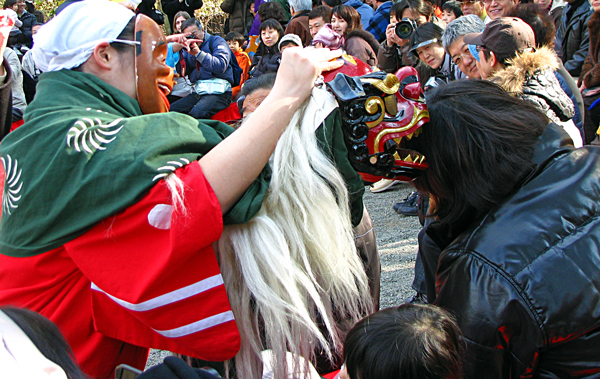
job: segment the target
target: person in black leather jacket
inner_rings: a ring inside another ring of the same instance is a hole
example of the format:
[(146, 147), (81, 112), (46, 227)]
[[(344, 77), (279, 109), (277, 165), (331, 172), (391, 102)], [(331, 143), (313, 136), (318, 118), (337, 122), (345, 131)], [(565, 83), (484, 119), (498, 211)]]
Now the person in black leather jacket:
[(573, 77), (579, 77), (584, 61), (588, 54), (589, 48), (589, 34), (587, 24), (593, 11), (590, 6), (588, 0), (568, 0), (563, 12), (556, 34), (556, 44), (555, 48), (565, 67)]
[(417, 189), (429, 192), (434, 200), (433, 215), (439, 219), (428, 227), (427, 234), (442, 250), (436, 275), (436, 304), (454, 313), (467, 342), (467, 378), (600, 378), (600, 209), (600, 148), (590, 145), (575, 150), (568, 135), (531, 104), (508, 94), (491, 82), (475, 80), (453, 82), (430, 91), (427, 100), (431, 122), (423, 127), (423, 134), (409, 142), (426, 156), (430, 168), (415, 182)]

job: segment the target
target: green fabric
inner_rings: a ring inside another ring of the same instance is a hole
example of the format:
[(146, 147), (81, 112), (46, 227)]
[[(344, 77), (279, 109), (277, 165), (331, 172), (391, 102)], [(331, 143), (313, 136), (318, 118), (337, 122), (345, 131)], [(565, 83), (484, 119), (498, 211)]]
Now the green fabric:
[[(115, 214), (140, 200), (161, 178), (156, 175), (170, 172), (179, 166), (198, 159), (234, 130), (221, 122), (209, 120), (198, 121), (186, 115), (175, 113), (143, 115), (136, 100), (92, 75), (74, 71), (65, 70), (42, 74), (35, 99), (27, 108), (24, 125), (7, 136), (2, 142), (0, 150), (7, 171), (4, 195), (3, 213), (0, 223), (0, 254), (19, 257), (36, 255), (58, 247), (82, 234), (103, 219)], [(226, 223), (244, 223), (258, 212), (268, 186), (270, 171), (267, 166), (242, 198), (224, 218)], [(17, 170), (8, 170), (9, 155), (11, 163), (17, 162)], [(10, 189), (15, 191), (9, 205), (6, 196)], [(76, 135), (77, 128), (86, 132)], [(86, 151), (83, 140), (91, 152)], [(11, 187), (10, 178), (15, 178)], [(96, 141), (96, 148), (90, 140)], [(91, 122), (93, 126), (85, 128)]]
[(342, 128), (342, 122), (339, 108), (335, 108), (327, 117), (321, 126), (316, 130), (315, 135), (322, 150), (334, 163), (344, 179), (348, 189), (352, 221), (352, 225), (355, 227), (360, 223), (363, 215), (363, 197), (365, 188), (360, 176), (351, 165), (348, 156), (348, 152), (345, 143)]

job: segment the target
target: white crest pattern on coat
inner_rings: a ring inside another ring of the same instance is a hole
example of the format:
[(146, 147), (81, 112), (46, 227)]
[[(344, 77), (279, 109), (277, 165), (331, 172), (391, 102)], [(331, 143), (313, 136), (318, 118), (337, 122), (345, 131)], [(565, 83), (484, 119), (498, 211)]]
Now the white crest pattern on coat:
[(18, 161), (9, 155), (0, 158), (5, 171), (5, 179), (2, 204), (2, 210), (5, 215), (10, 215), (14, 209), (18, 208), (18, 203), (21, 198), (21, 194), (20, 193), (22, 188), (23, 182), (21, 178), (22, 170), (18, 165)]
[[(104, 145), (111, 143), (116, 138), (115, 135), (122, 129), (123, 125), (117, 128), (118, 125), (122, 118), (117, 119), (107, 124), (103, 124), (101, 120), (97, 118), (82, 118), (71, 127), (67, 133), (66, 142), (68, 147), (72, 147), (78, 152), (84, 151), (91, 154), (96, 150), (103, 150), (107, 149)], [(98, 128), (90, 129), (95, 126)]]
[(182, 167), (190, 163), (189, 159), (183, 158), (179, 158), (181, 162), (177, 161), (168, 161), (166, 165), (158, 168), (157, 171), (165, 171), (156, 175), (152, 180), (153, 181), (164, 178), (165, 177), (176, 170), (177, 169)]

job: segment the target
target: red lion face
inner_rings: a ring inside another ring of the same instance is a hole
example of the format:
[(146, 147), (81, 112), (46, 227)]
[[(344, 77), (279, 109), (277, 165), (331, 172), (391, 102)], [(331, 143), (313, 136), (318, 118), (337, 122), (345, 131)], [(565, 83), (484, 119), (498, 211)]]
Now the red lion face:
[(360, 76), (347, 76), (345, 67), (328, 74), (326, 80), (335, 77), (326, 84), (330, 91), (335, 95), (341, 110), (344, 135), (352, 164), (365, 182), (375, 182), (383, 178), (410, 181), (419, 175), (428, 167), (425, 156), (416, 151), (407, 148), (405, 143), (420, 134), (422, 125), (429, 121), (429, 116), (416, 70), (412, 67), (401, 68), (395, 75), (382, 72), (375, 72)]

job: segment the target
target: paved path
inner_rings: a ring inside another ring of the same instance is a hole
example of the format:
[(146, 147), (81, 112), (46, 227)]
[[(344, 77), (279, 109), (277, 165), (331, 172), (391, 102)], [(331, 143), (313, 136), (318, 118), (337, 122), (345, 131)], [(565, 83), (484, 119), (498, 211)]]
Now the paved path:
[[(411, 288), (414, 272), (414, 267), (417, 248), (417, 235), (421, 227), (417, 217), (406, 217), (398, 214), (392, 210), (393, 203), (405, 199), (412, 190), (408, 184), (402, 183), (385, 192), (373, 194), (367, 189), (365, 194), (364, 201), (373, 221), (382, 268), (380, 306), (385, 308), (401, 304), (405, 299), (415, 294)], [(160, 363), (170, 353), (165, 351), (152, 350), (147, 367)]]

